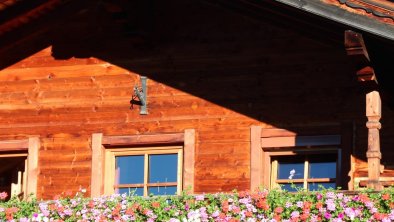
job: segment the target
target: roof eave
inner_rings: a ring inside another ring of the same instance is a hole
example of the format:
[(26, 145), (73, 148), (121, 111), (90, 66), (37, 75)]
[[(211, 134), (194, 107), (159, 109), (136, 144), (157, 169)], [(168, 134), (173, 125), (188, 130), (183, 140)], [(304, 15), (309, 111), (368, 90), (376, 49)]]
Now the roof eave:
[(362, 30), (387, 39), (394, 40), (394, 25), (389, 24), (358, 14), (352, 13), (344, 9), (337, 6), (324, 3), (320, 1), (312, 0), (274, 0), (276, 1), (293, 7), (328, 19), (353, 27), (357, 29)]

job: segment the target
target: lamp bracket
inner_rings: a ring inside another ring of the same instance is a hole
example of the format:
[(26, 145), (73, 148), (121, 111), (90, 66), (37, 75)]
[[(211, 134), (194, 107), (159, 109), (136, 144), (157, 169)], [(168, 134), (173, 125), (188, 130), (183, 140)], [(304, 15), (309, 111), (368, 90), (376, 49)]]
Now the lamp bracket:
[(136, 85), (134, 86), (132, 98), (130, 101), (131, 107), (129, 108), (133, 109), (133, 105), (139, 105), (140, 107), (140, 114), (142, 115), (146, 115), (148, 114), (147, 109), (147, 77), (145, 76), (141, 76), (140, 79), (141, 86), (140, 87)]

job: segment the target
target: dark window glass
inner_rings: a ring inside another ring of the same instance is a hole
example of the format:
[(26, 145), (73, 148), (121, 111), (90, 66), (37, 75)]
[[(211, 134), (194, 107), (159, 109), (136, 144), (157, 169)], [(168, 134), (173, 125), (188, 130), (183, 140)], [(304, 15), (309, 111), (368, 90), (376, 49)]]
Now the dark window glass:
[(317, 190), (321, 190), (321, 187), (326, 189), (330, 188), (334, 188), (334, 189), (336, 188), (336, 184), (334, 183), (308, 183), (308, 190), (314, 191)]
[[(17, 195), (23, 192), (23, 176), (21, 175), (25, 174), (24, 169), (25, 171), (25, 163), (26, 157), (0, 157), (0, 192), (5, 192), (9, 195), (6, 199), (6, 201), (10, 199), (11, 195)], [(14, 186), (13, 188), (12, 184), (17, 184), (21, 186)]]
[(143, 196), (143, 188), (119, 188), (117, 192), (117, 193), (122, 194), (126, 193), (128, 195)]
[(178, 155), (176, 154), (155, 154), (153, 155), (149, 155), (149, 183), (177, 182), (177, 173)]
[(278, 179), (303, 179), (304, 177), (304, 167), (305, 163), (304, 162), (305, 160), (298, 158), (300, 157), (292, 156), (284, 156), (278, 158)]
[(142, 155), (135, 155), (131, 156), (117, 156), (116, 159), (116, 166), (117, 172), (115, 184), (133, 184), (144, 183), (144, 156)]
[(308, 178), (336, 178), (336, 170), (337, 172), (336, 163), (336, 155), (331, 154), (328, 154), (324, 155), (324, 158), (316, 156), (312, 156), (309, 161), (309, 173)]
[(175, 195), (177, 191), (177, 187), (175, 186), (165, 186), (167, 187), (162, 186), (160, 187), (150, 187), (148, 188), (148, 192), (149, 194), (158, 195)]

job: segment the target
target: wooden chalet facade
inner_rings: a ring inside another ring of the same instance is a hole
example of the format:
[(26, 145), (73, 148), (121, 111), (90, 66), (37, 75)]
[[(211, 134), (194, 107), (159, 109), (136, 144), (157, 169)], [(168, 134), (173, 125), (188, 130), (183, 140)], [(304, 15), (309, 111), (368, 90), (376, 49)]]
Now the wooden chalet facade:
[[(38, 198), (49, 199), (58, 194), (86, 187), (88, 195), (96, 196), (132, 188), (143, 194), (186, 190), (196, 193), (252, 189), (261, 186), (271, 188), (280, 185), (286, 186), (290, 180), (298, 186), (313, 189), (320, 185), (352, 190), (365, 186), (379, 188), (394, 182), (394, 93), (390, 76), (394, 74), (392, 62), (394, 47), (394, 9), (392, 1), (364, 0), (296, 1), (288, 0), (266, 1), (211, 0), (191, 1), (137, 1), (9, 0), (0, 2), (0, 189), (16, 194), (34, 192)], [(163, 171), (171, 175), (162, 178)]]

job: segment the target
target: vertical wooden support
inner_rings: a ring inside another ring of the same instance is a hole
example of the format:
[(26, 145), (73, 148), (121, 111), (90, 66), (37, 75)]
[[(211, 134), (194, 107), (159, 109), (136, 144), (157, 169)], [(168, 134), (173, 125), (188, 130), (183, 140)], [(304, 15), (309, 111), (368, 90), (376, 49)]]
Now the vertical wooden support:
[(103, 165), (104, 151), (102, 147), (102, 142), (103, 134), (101, 133), (95, 133), (93, 134), (92, 135), (92, 161), (91, 190), (91, 197), (97, 197), (103, 194), (104, 190), (103, 178), (103, 174), (104, 170)]
[(183, 189), (192, 193), (194, 192), (194, 178), (195, 156), (195, 129), (186, 129), (184, 133), (184, 164), (183, 185)]
[(37, 190), (37, 184), (39, 171), (38, 166), (38, 155), (40, 147), (40, 142), (39, 137), (32, 137), (28, 139), (28, 151), (27, 166), (28, 164), (27, 171), (27, 177), (28, 179), (26, 189), (26, 193), (27, 197), (31, 194), (33, 194), (33, 196), (36, 196)]
[(263, 154), (261, 142), (261, 135), (262, 127), (260, 126), (251, 126), (251, 139), (250, 144), (251, 142), (250, 148), (251, 146), (250, 156), (251, 154), (250, 160), (251, 158), (250, 169), (251, 169), (250, 174), (251, 179), (250, 180), (250, 189), (253, 190), (257, 188), (263, 184), (263, 179), (262, 181), (263, 175), (262, 162)]
[(368, 161), (368, 187), (377, 190), (381, 190), (383, 185), (379, 182), (380, 172), (380, 158), (381, 160), (380, 144), (379, 131), (381, 127), (381, 123), (379, 121), (381, 117), (381, 99), (378, 91), (372, 91), (366, 95), (366, 115), (368, 119), (366, 125), (368, 129), (368, 150), (366, 154)]

